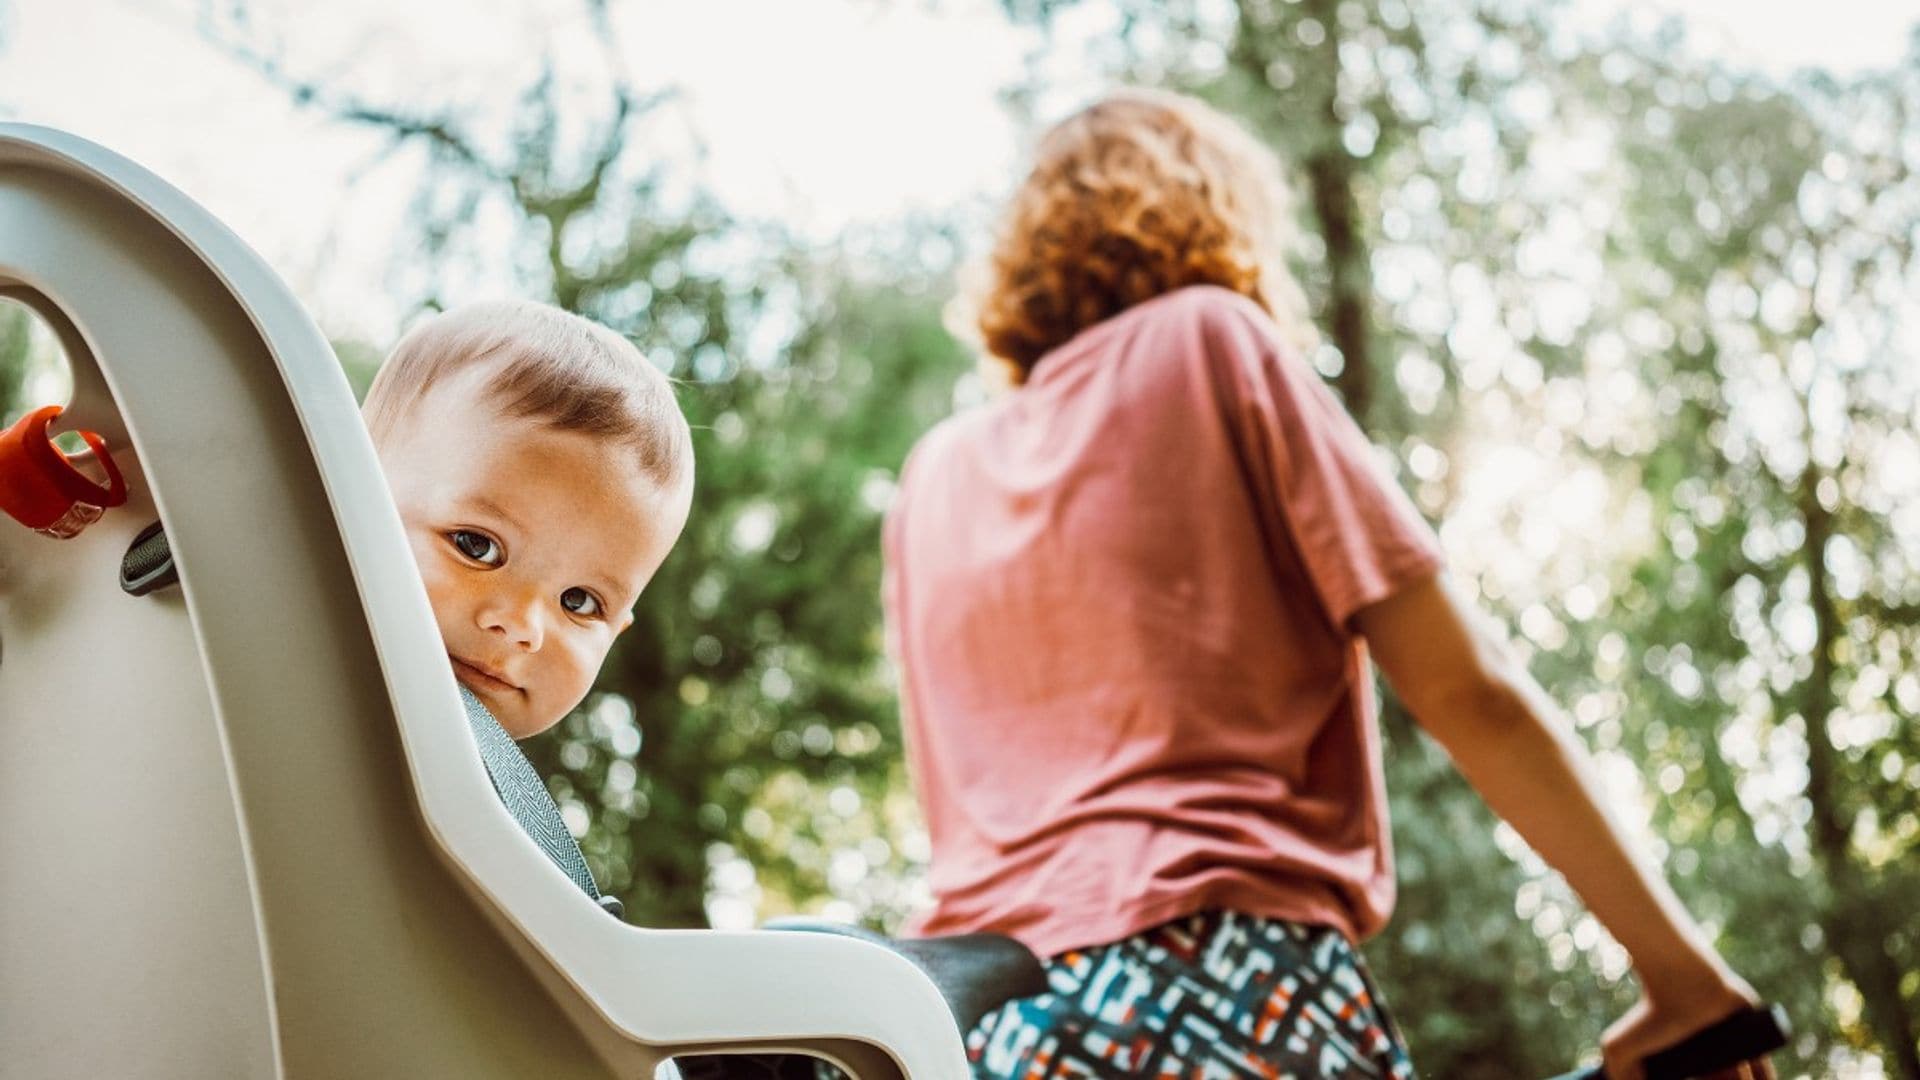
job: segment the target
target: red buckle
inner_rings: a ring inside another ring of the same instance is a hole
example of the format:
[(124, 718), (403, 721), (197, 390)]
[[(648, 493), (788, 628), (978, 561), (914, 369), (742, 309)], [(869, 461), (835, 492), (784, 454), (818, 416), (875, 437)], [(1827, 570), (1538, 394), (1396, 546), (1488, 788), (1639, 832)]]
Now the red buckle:
[(73, 537), (102, 516), (104, 510), (123, 504), (128, 496), (125, 483), (98, 433), (79, 431), (108, 477), (107, 485), (99, 484), (80, 471), (53, 442), (48, 429), (63, 407), (48, 405), (26, 415), (0, 436), (0, 509), (28, 527), (58, 539)]

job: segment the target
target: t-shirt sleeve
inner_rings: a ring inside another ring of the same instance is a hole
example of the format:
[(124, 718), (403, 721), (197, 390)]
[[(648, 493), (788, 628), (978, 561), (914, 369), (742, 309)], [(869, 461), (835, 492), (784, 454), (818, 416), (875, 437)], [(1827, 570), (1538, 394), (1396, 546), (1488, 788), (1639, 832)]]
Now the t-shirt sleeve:
[(1346, 629), (1354, 613), (1438, 572), (1444, 560), (1437, 536), (1385, 469), (1359, 427), (1309, 365), (1285, 346), (1268, 314), (1242, 298), (1222, 292), (1205, 306), (1203, 327), (1211, 376), (1263, 513), (1285, 534), (1272, 542), (1291, 542), (1333, 625)]

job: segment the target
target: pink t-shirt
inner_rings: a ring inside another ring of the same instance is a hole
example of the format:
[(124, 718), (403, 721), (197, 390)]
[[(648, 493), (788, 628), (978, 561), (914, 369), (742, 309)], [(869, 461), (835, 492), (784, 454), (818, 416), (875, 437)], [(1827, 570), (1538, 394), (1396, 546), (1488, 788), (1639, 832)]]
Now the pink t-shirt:
[(1348, 621), (1355, 611), (1439, 570), (1436, 537), (1374, 459), (1367, 441), (1310, 367), (1282, 345), (1270, 316), (1252, 302), (1221, 288), (1191, 287), (1148, 301), (1088, 329), (1041, 360), (1024, 388), (937, 426), (912, 451), (885, 528), (888, 634), (901, 671), (908, 760), (931, 834), (933, 907), (911, 930), (926, 935), (989, 930), (1014, 935), (1043, 956), (1120, 939), (1172, 918), (1214, 907), (1330, 925), (1361, 942), (1385, 924), (1396, 893), (1368, 659)]

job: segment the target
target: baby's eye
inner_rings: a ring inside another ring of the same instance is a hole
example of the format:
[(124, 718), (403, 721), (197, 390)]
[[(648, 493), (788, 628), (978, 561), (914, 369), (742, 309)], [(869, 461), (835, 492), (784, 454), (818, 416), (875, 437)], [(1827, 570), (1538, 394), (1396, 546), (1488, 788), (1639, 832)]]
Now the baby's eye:
[(492, 558), (487, 557), (490, 551), (498, 552), (498, 543), (483, 534), (467, 530), (456, 530), (448, 535), (453, 543), (462, 554), (473, 560), (490, 566), (499, 565), (500, 560), (497, 555)]
[[(575, 586), (562, 594), (562, 606), (576, 614), (596, 616), (602, 612), (598, 598), (584, 589)], [(582, 607), (575, 607), (568, 601), (574, 597), (574, 602), (579, 603)]]

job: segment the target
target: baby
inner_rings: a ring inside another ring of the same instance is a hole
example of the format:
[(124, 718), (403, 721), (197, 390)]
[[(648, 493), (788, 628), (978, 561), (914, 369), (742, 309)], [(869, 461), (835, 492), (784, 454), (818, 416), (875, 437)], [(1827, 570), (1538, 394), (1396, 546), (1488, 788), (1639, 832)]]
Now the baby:
[(551, 728), (583, 699), (617, 636), (633, 623), (632, 607), (683, 530), (692, 494), (693, 460), (689, 430), (667, 379), (628, 342), (607, 328), (549, 305), (512, 301), (475, 304), (433, 317), (405, 335), (376, 376), (363, 409), (458, 682), (470, 689), (516, 740)]

